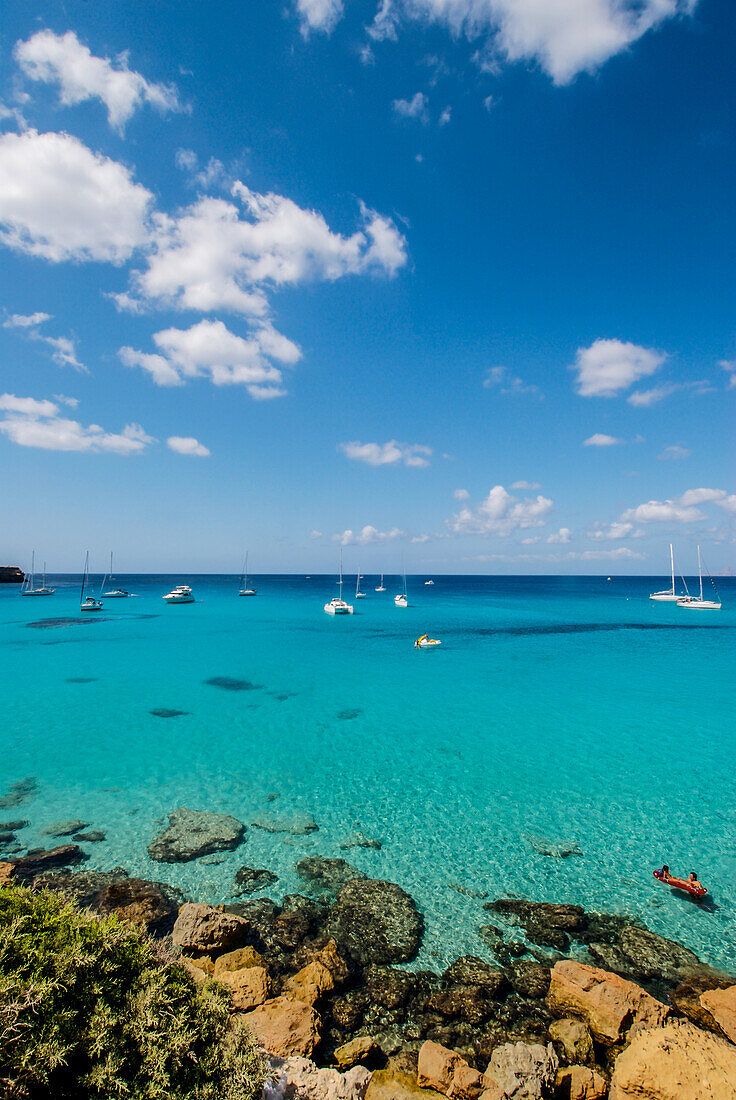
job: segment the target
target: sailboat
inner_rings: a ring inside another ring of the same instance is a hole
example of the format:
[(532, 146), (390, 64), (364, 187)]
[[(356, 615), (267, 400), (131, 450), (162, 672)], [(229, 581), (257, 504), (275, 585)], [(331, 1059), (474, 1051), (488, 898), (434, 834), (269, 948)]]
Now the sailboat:
[(257, 594), (257, 590), (248, 587), (248, 552), (246, 551), (243, 569), (241, 576), (240, 585), (238, 595), (241, 596), (254, 596)]
[(353, 614), (354, 610), (353, 605), (350, 605), (342, 599), (343, 579), (343, 568), (342, 551), (341, 549), (340, 558), (339, 591), (339, 596), (332, 598), (329, 602), (324, 605), (324, 610), (327, 614), (336, 615)]
[(394, 600), (395, 606), (404, 608), (408, 607), (407, 590), (405, 567), (402, 562), (402, 576), (403, 582), (402, 589), (402, 593), (395, 595)]
[[(130, 593), (126, 590), (119, 588), (111, 588), (111, 590), (104, 593), (105, 598), (125, 598), (130, 596)], [(110, 584), (112, 587), (113, 579), (113, 553), (111, 550), (110, 555), (110, 567), (109, 578)]]
[(362, 599), (366, 598), (366, 593), (360, 591), (360, 586), (361, 576), (359, 568), (358, 569), (356, 581), (356, 586), (355, 599)]
[(25, 596), (42, 596), (54, 594), (55, 589), (46, 587), (46, 567), (44, 562), (42, 586), (37, 588), (35, 584), (35, 551), (32, 551), (32, 562), (30, 574), (25, 576), (20, 595)]
[(375, 589), (376, 592), (385, 592), (386, 590), (384, 583), (384, 576), (382, 573), (380, 579), (380, 584)]
[(671, 581), (671, 589), (659, 591), (650, 594), (650, 600), (661, 602), (679, 602), (690, 597), (678, 595), (675, 590), (675, 573), (673, 549), (673, 544), (670, 543)]
[(80, 594), (80, 611), (97, 611), (101, 609), (103, 605), (101, 600), (89, 595), (85, 595), (85, 590), (87, 586), (89, 574), (89, 550), (86, 554), (84, 570)]
[(699, 587), (699, 598), (691, 597), (687, 597), (677, 600), (678, 606), (697, 609), (719, 610), (722, 606), (716, 587), (710, 574), (708, 574), (717, 599), (718, 600), (706, 600), (703, 596), (703, 586), (702, 563), (700, 545), (698, 545)]

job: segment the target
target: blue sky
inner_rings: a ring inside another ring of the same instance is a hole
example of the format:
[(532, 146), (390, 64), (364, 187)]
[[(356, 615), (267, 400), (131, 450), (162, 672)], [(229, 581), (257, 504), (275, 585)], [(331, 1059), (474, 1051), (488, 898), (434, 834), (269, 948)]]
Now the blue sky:
[(682, 567), (692, 572), (698, 540), (713, 572), (736, 567), (736, 486), (733, 438), (736, 385), (734, 145), (736, 9), (721, 0), (284, 0), (280, 3), (39, 3), (8, 0), (0, 30), (0, 558), (25, 563), (33, 546), (54, 570), (76, 570), (88, 546), (98, 567), (113, 547), (122, 571), (236, 571), (248, 545), (253, 571), (333, 571), (341, 543), (347, 568), (395, 572), (404, 554), (409, 572), (660, 573), (672, 539)]

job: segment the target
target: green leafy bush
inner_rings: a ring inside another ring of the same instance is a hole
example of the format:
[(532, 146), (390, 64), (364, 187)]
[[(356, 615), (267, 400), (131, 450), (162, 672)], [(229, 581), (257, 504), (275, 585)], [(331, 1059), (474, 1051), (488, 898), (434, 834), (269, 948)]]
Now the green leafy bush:
[(162, 961), (152, 940), (114, 917), (100, 919), (76, 909), (55, 894), (10, 887), (0, 889), (0, 1096), (36, 1100), (108, 1100), (252, 1100), (261, 1094), (265, 1066), (241, 1020), (232, 1016), (228, 992), (211, 981), (199, 986), (180, 964)]

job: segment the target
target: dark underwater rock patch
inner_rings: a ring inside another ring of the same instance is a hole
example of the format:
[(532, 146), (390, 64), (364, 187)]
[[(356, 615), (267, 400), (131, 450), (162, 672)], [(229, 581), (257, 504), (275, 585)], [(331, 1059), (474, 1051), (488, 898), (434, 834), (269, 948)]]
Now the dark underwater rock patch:
[(28, 777), (11, 784), (7, 787), (6, 792), (0, 799), (0, 808), (11, 808), (35, 796), (38, 792), (39, 786), (36, 777)]
[(29, 622), (26, 625), (31, 628), (42, 629), (48, 629), (76, 625), (84, 625), (96, 623), (112, 621), (109, 618), (90, 616), (85, 618), (81, 617), (62, 617), (52, 618)]
[(207, 685), (217, 687), (221, 689), (234, 692), (245, 691), (260, 690), (262, 685), (255, 684), (250, 681), (226, 676), (215, 676), (203, 682)]
[(68, 677), (66, 680), (67, 683), (85, 684), (99, 681), (97, 677)]
[(363, 710), (359, 708), (346, 708), (337, 713), (337, 718), (340, 720), (351, 720), (357, 718), (363, 713)]
[(75, 844), (65, 844), (49, 850), (41, 849), (34, 849), (27, 852), (25, 856), (12, 861), (14, 868), (13, 878), (21, 882), (27, 882), (32, 880), (43, 872), (81, 863), (88, 858), (81, 848)]
[(189, 712), (171, 708), (156, 708), (149, 711), (152, 716), (163, 718), (170, 718), (187, 715)]
[(87, 828), (90, 823), (77, 819), (68, 819), (51, 823), (41, 830), (42, 835), (46, 835), (56, 838), (70, 836)]
[(101, 830), (90, 830), (74, 834), (72, 838), (75, 842), (86, 843), (93, 843), (104, 842), (106, 839), (106, 833)]
[(314, 892), (329, 894), (335, 896), (344, 885), (351, 880), (366, 878), (365, 874), (341, 858), (331, 858), (316, 856), (310, 856), (299, 860), (296, 865), (296, 872)]
[(278, 876), (269, 870), (243, 866), (236, 873), (235, 879), (237, 886), (237, 894), (252, 894), (267, 888), (278, 881)]
[(423, 919), (410, 895), (395, 883), (373, 879), (352, 879), (340, 889), (337, 900), (330, 912), (327, 924), (328, 933), (362, 965), (373, 963), (390, 963), (410, 961), (418, 952), (424, 929)]
[(170, 863), (187, 862), (219, 851), (234, 850), (242, 843), (245, 833), (245, 825), (231, 815), (202, 811), (191, 810), (179, 806), (169, 816), (169, 825), (148, 845), (148, 854), (153, 861)]
[(0, 822), (0, 832), (15, 832), (26, 827), (31, 823), (28, 820), (20, 819), (4, 822)]
[(271, 833), (285, 833), (297, 836), (304, 835), (317, 830), (318, 826), (311, 814), (296, 813), (289, 816), (274, 817), (264, 814), (257, 815), (251, 822), (253, 826)]

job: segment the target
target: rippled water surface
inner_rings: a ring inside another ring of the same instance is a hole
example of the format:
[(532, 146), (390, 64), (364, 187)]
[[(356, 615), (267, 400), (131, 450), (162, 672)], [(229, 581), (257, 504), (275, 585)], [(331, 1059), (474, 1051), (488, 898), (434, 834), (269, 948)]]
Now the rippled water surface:
[[(0, 712), (0, 788), (27, 776), (38, 777), (38, 794), (0, 816), (31, 820), (19, 836), (25, 845), (49, 844), (41, 829), (50, 822), (75, 816), (108, 833), (106, 842), (87, 845), (92, 865), (168, 880), (199, 900), (228, 901), (240, 865), (269, 868), (280, 877), (270, 896), (304, 889), (293, 866), (305, 854), (343, 856), (369, 875), (396, 880), (414, 896), (428, 923), (421, 962), (435, 967), (465, 951), (485, 953), (476, 928), (485, 922), (482, 899), (512, 894), (637, 915), (657, 930), (680, 940), (714, 963), (736, 967), (736, 581), (719, 581), (725, 609), (699, 613), (647, 600), (662, 578), (437, 578), (431, 588), (409, 577), (409, 609), (394, 608), (395, 580), (379, 595), (368, 577), (354, 616), (332, 619), (321, 608), (334, 592), (333, 578), (256, 577), (257, 598), (237, 598), (237, 577), (117, 577), (136, 598), (108, 601), (98, 616), (80, 616), (76, 580), (56, 577), (57, 593), (49, 598), (19, 599), (16, 587), (0, 586), (0, 655), (3, 691)], [(258, 815), (312, 814), (320, 829), (302, 837), (249, 828), (244, 845), (215, 862), (168, 865), (150, 862), (145, 847), (176, 805), (230, 812), (248, 824)], [(650, 871), (665, 860), (677, 874), (695, 869), (713, 891), (713, 910), (702, 909), (656, 884)], [(198, 599), (194, 605), (168, 606), (160, 598), (175, 583), (189, 580)], [(382, 842), (381, 850), (339, 847), (356, 828)], [(415, 651), (413, 639), (426, 630), (444, 642), (438, 651)], [(582, 853), (560, 858), (542, 851), (576, 846)]]

